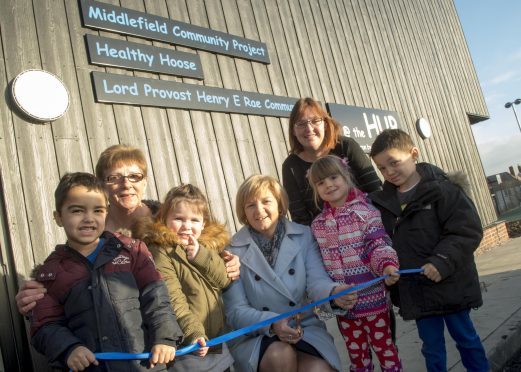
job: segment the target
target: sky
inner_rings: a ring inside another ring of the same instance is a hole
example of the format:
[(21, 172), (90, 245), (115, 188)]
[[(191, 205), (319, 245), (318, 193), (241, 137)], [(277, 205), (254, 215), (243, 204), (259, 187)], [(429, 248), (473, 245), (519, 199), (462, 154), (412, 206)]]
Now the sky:
[[(490, 115), (490, 119), (472, 125), (475, 141), (479, 151), (486, 176), (508, 171), (508, 166), (513, 166), (517, 174), (517, 165), (521, 165), (521, 129), (518, 125), (512, 108), (506, 109), (503, 105), (521, 97), (521, 0), (454, 0), (456, 7)], [(518, 118), (521, 125), (521, 104), (515, 106)]]

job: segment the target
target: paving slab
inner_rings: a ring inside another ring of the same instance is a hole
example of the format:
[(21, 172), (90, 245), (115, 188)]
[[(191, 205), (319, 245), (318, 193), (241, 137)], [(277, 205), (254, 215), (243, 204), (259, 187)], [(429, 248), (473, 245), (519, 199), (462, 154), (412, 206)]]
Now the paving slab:
[[(479, 272), (484, 304), (479, 309), (471, 311), (471, 317), (482, 340), (491, 365), (491, 372), (500, 371), (507, 361), (512, 358), (521, 347), (521, 237), (508, 241), (476, 257), (476, 262)], [(418, 336), (414, 321), (403, 321), (397, 314), (397, 341), (399, 352), (405, 371), (417, 372), (426, 371), (423, 357), (421, 353), (421, 342)], [(452, 372), (466, 371), (461, 363), (460, 356), (450, 336), (446, 331), (447, 363), (448, 370)], [(335, 343), (340, 354), (344, 371), (349, 371), (349, 362), (347, 352), (341, 335), (338, 330), (335, 319), (331, 319), (326, 322), (328, 329), (335, 338)]]

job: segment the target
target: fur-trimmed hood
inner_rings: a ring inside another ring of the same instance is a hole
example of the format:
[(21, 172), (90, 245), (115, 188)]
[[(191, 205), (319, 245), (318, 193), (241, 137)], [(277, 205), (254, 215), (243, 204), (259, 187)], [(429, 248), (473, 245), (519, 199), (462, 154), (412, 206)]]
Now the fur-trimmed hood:
[[(164, 246), (176, 246), (180, 244), (179, 237), (164, 224), (149, 217), (138, 220), (132, 229), (132, 236), (143, 241), (149, 246), (153, 245)], [(214, 222), (210, 222), (205, 224), (204, 228), (198, 240), (199, 243), (208, 249), (220, 252), (230, 243), (230, 235), (225, 225)]]
[(451, 172), (447, 173), (447, 178), (453, 183), (458, 185), (464, 192), (467, 196), (471, 196), (471, 188), (470, 181), (468, 176), (465, 172), (461, 171), (453, 171), (455, 172)]

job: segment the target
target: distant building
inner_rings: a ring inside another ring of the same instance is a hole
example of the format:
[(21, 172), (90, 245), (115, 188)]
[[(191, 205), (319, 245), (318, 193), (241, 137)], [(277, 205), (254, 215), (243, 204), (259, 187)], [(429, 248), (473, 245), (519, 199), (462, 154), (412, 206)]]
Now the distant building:
[(498, 174), (487, 176), (487, 182), (496, 210), (499, 215), (510, 210), (521, 206), (521, 180), (520, 176), (521, 172), (516, 176), (511, 174), (510, 172), (503, 172)]

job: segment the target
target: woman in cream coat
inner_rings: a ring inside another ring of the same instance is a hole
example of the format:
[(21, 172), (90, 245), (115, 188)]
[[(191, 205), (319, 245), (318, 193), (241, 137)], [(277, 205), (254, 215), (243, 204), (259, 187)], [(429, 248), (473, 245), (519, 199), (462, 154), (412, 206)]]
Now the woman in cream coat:
[[(285, 218), (289, 199), (278, 181), (269, 176), (254, 175), (249, 178), (239, 187), (236, 204), (237, 214), (244, 227), (234, 235), (229, 250), (241, 258), (241, 278), (227, 289), (224, 294), (225, 311), (228, 324), (234, 329), (242, 328), (305, 305), (307, 297), (317, 300), (347, 288), (332, 282), (325, 270), (316, 244), (308, 227), (291, 222)], [(331, 335), (327, 331), (324, 323), (311, 311), (307, 311), (298, 319), (284, 319), (234, 340), (230, 344), (237, 371), (332, 371), (341, 369), (340, 360)], [(332, 306), (347, 309), (354, 305), (357, 295), (349, 294), (335, 300)]]

